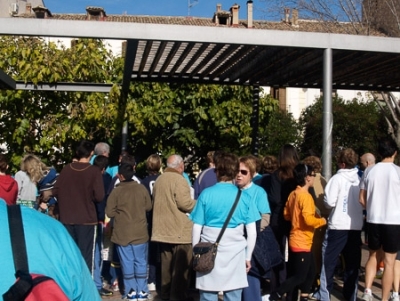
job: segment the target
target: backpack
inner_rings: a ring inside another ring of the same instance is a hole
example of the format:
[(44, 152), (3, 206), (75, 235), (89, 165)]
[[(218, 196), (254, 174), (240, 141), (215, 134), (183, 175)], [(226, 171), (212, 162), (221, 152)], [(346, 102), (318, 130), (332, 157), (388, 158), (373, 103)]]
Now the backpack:
[(29, 269), (26, 248), (20, 205), (11, 205), (7, 206), (9, 225), (11, 243), (12, 247), (13, 257), (16, 274), (15, 272), (16, 281), (3, 296), (3, 301), (20, 301), (24, 300), (31, 301), (43, 301), (47, 300), (58, 301), (68, 301), (68, 298), (57, 283), (52, 278), (42, 275), (29, 273)]

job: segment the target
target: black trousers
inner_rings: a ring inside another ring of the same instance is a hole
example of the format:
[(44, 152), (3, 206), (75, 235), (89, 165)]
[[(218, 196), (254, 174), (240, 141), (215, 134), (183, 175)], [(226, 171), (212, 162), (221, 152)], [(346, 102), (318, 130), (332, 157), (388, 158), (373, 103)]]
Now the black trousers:
[[(310, 293), (310, 292), (314, 279), (316, 273), (315, 268), (315, 260), (312, 252), (295, 252), (289, 251), (288, 273), (288, 277), (285, 282), (283, 282), (277, 291), (281, 295), (288, 293), (292, 293), (294, 289), (300, 289), (302, 293)], [(297, 297), (296, 291), (294, 293)]]
[(87, 265), (92, 276), (93, 276), (94, 262), (94, 244), (95, 246), (97, 224), (95, 225), (76, 225), (64, 224), (64, 225), (71, 236), (76, 243)]

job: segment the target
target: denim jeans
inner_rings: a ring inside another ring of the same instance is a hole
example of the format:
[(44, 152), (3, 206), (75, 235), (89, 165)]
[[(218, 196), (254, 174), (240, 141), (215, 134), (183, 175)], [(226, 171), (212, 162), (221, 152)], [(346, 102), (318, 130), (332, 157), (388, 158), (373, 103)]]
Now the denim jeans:
[(148, 292), (147, 283), (147, 266), (148, 246), (148, 242), (143, 244), (139, 244), (137, 245), (131, 244), (124, 246), (117, 245), (117, 249), (120, 259), (124, 283), (124, 297), (128, 294), (131, 289), (135, 290), (137, 292), (143, 291), (144, 292)]
[[(226, 301), (241, 301), (242, 289), (235, 289), (237, 290), (225, 291), (224, 292), (224, 296), (223, 300)], [(206, 291), (200, 290), (200, 301), (218, 301), (218, 292)]]

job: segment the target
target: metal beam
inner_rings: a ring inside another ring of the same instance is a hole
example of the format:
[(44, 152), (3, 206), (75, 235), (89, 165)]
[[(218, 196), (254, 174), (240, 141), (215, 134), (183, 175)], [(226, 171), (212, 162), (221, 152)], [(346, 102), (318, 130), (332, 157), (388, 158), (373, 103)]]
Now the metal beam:
[(331, 178), (332, 172), (332, 133), (333, 125), (332, 102), (332, 74), (333, 70), (332, 65), (332, 49), (324, 49), (323, 60), (323, 150), (322, 159), (323, 169), (323, 173), (327, 181)]
[(0, 89), (16, 89), (16, 82), (9, 76), (3, 71), (0, 68)]
[(390, 53), (400, 53), (400, 38), (394, 38), (341, 34), (272, 30), (252, 30), (241, 28), (218, 27), (160, 24), (115, 22), (104, 22), (50, 19), (8, 18), (0, 18), (0, 35), (42, 36), (111, 39), (127, 40), (131, 39), (188, 42), (198, 42), (246, 45), (297, 47), (327, 49), (359, 50)]
[(139, 40), (129, 40), (128, 39), (126, 48), (127, 46), (126, 52), (124, 69), (122, 85), (122, 89), (124, 93), (128, 93), (131, 80), (131, 76), (133, 68), (134, 63), (136, 58)]
[(15, 89), (20, 90), (48, 91), (54, 91), (77, 92), (92, 92), (109, 93), (113, 84), (84, 83), (67, 83), (63, 82), (55, 83), (44, 83), (34, 84), (31, 82), (26, 83), (23, 81), (16, 81), (16, 85)]

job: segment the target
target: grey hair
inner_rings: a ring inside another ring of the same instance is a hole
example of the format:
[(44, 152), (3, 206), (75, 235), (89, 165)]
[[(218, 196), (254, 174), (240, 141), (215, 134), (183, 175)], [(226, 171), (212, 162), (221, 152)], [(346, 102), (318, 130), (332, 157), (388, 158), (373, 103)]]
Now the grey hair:
[(94, 152), (95, 155), (103, 155), (105, 153), (110, 153), (110, 147), (107, 143), (103, 142), (100, 142), (95, 145)]
[(180, 155), (174, 154), (169, 157), (167, 161), (167, 167), (174, 168), (174, 169), (179, 167), (179, 166), (183, 161), (182, 157)]

